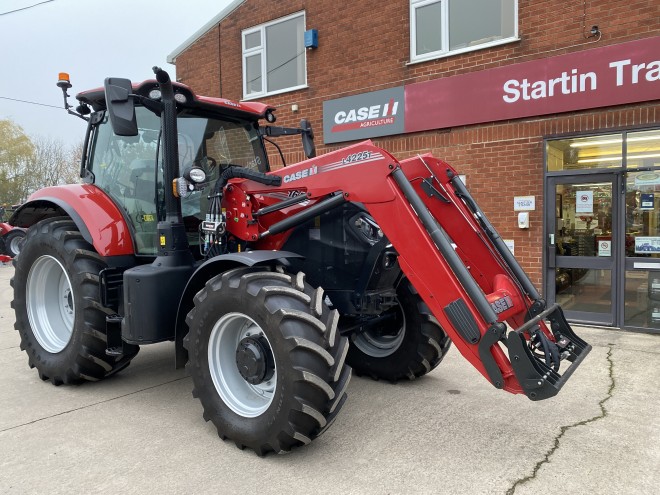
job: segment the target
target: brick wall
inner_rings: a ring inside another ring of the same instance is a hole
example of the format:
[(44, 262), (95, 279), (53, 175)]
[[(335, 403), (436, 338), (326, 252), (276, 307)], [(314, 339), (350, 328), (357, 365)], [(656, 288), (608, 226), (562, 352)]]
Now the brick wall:
[[(508, 44), (426, 62), (409, 65), (409, 2), (405, 0), (386, 2), (379, 0), (344, 1), (248, 0), (177, 58), (177, 79), (193, 88), (195, 93), (241, 100), (242, 94), (241, 30), (305, 10), (307, 29), (314, 28), (319, 31), (319, 49), (307, 52), (308, 88), (265, 98), (268, 103), (278, 107), (278, 125), (297, 125), (301, 117), (309, 118), (315, 130), (318, 153), (323, 153), (345, 145), (324, 146), (322, 134), (322, 104), (324, 100), (486, 69), (659, 35), (660, 31), (660, 3), (656, 0), (612, 0), (577, 2), (519, 0), (519, 41)], [(648, 125), (660, 122), (660, 106), (655, 103), (472, 126), (375, 139), (375, 143), (400, 158), (429, 151), (450, 163), (467, 176), (468, 187), (504, 238), (515, 240), (515, 254), (536, 285), (540, 287), (542, 258), (543, 165), (543, 140), (545, 136)], [(537, 210), (531, 213), (531, 229), (519, 230), (513, 208), (513, 196), (535, 195)], [(299, 138), (278, 138), (289, 164), (303, 159)], [(585, 38), (592, 25), (598, 25), (603, 35), (598, 42)], [(297, 114), (290, 111), (293, 103), (299, 106)]]
[[(208, 96), (219, 96), (222, 92), (220, 81), (220, 26), (217, 26), (204, 35), (176, 59), (176, 65), (177, 81), (187, 83), (196, 94)], [(241, 52), (239, 43), (239, 59)], [(225, 56), (229, 55), (228, 51)]]

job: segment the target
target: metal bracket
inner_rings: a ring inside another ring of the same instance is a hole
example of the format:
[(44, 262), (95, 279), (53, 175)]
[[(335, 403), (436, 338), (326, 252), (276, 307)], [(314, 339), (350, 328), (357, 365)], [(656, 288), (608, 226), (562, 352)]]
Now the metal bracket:
[(490, 380), (493, 385), (498, 389), (502, 389), (504, 385), (504, 381), (503, 376), (491, 352), (491, 347), (501, 340), (502, 340), (506, 332), (506, 326), (502, 323), (495, 323), (489, 327), (488, 331), (483, 335), (478, 345), (479, 355)]
[(432, 177), (422, 179), (421, 187), (424, 192), (431, 198), (436, 197), (445, 203), (450, 203), (450, 200), (439, 191), (432, 183)]

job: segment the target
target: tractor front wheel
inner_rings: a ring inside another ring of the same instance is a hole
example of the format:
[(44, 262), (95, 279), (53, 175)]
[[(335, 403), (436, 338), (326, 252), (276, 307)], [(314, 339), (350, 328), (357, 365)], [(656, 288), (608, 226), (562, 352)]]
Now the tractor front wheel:
[(37, 368), (40, 377), (57, 385), (99, 380), (117, 372), (126, 367), (139, 350), (138, 346), (130, 346), (128, 352), (122, 356), (106, 356), (107, 340), (105, 330), (106, 316), (113, 311), (102, 306), (99, 297), (99, 272), (108, 266), (90, 244), (85, 241), (74, 223), (69, 219), (60, 217), (43, 220), (29, 229), (20, 256), (14, 258), (15, 272), (10, 284), (14, 289), (14, 299), (12, 303), (16, 316), (15, 328), (19, 331), (21, 339), (21, 349), (27, 353), (30, 367)]
[(261, 456), (271, 451), (282, 453), (310, 442), (329, 427), (344, 403), (351, 370), (344, 364), (349, 342), (337, 332), (338, 314), (324, 306), (322, 289), (314, 289), (304, 282), (303, 274), (292, 275), (279, 271), (269, 271), (263, 267), (240, 267), (211, 278), (194, 299), (194, 309), (186, 316), (189, 332), (183, 341), (189, 355), (188, 368), (193, 380), (193, 395), (201, 400), (205, 420), (213, 422), (221, 438), (233, 440), (239, 448), (248, 447)]

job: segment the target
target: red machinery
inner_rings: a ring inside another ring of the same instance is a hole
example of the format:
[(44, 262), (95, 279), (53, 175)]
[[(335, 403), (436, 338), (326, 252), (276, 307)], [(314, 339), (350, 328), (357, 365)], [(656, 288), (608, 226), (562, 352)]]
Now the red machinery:
[[(401, 161), (367, 141), (316, 158), (311, 128), (304, 120), (299, 129), (260, 125), (263, 118), (272, 125), (275, 119), (271, 106), (196, 96), (188, 87), (171, 82), (166, 72), (155, 68), (157, 80), (135, 85), (124, 79), (108, 78), (104, 88), (79, 94), (76, 114), (89, 122), (81, 171), (84, 184), (50, 188), (35, 193), (12, 217), (11, 224), (30, 228), (21, 255), (15, 260), (14, 307), (23, 347), (42, 378), (56, 384), (102, 379), (126, 367), (142, 345), (174, 339), (178, 365), (187, 365), (207, 420), (213, 421), (221, 436), (261, 453), (286, 451), (315, 439), (331, 424), (344, 403), (352, 366), (357, 373), (392, 381), (421, 377), (440, 364), (452, 341), (467, 360), (497, 388), (538, 400), (554, 396), (592, 348), (573, 333), (558, 304), (548, 307), (450, 165), (428, 154)], [(300, 133), (308, 160), (271, 172), (265, 147), (275, 137)], [(68, 76), (59, 81), (67, 106)]]

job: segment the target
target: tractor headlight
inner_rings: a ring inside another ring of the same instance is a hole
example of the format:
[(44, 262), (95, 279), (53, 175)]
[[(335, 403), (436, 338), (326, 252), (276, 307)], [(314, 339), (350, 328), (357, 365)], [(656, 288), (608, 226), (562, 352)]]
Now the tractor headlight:
[(207, 178), (206, 172), (202, 168), (194, 167), (187, 172), (186, 178), (192, 182), (198, 184), (205, 182)]

